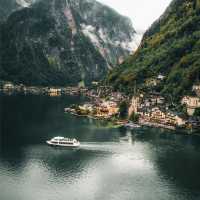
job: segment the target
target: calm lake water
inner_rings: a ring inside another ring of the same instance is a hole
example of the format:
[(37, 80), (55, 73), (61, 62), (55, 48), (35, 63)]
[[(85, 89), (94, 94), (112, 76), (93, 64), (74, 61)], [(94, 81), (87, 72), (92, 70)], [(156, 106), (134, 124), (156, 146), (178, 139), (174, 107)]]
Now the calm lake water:
[[(63, 112), (63, 108), (73, 103), (77, 103), (84, 100), (78, 97), (55, 97), (33, 96), (0, 96), (0, 200), (117, 200), (200, 200), (200, 137), (194, 136), (186, 136), (173, 134), (164, 130), (143, 128), (143, 129), (131, 132), (123, 129), (111, 128), (109, 124), (88, 119), (75, 117)], [(59, 136), (74, 137), (81, 141), (81, 147), (77, 150), (68, 150), (49, 147), (44, 143), (48, 138)]]

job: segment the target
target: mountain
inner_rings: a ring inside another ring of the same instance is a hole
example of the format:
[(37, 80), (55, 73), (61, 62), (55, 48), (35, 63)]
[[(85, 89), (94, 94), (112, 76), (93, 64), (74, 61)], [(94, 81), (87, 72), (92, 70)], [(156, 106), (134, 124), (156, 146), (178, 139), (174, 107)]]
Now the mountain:
[[(136, 33), (132, 26), (131, 21), (126, 17), (122, 16), (112, 9), (94, 0), (8, 0), (7, 7), (8, 13), (11, 12), (10, 16), (5, 15), (4, 20), (0, 28), (0, 79), (13, 81), (19, 83), (38, 85), (75, 85), (80, 82), (88, 84), (92, 81), (96, 81), (102, 79), (108, 71), (137, 47), (137, 41), (134, 41)], [(0, 2), (0, 5), (4, 3)]]
[[(165, 12), (150, 28), (144, 35), (141, 44), (136, 52), (131, 56), (121, 65), (109, 73), (107, 78), (107, 82), (113, 85), (116, 89), (125, 88), (126, 91), (130, 91), (133, 87), (136, 81), (137, 86), (146, 90), (150, 84), (146, 84), (156, 79), (161, 76), (163, 80), (155, 84), (156, 85), (155, 89), (165, 95), (170, 95), (176, 98), (179, 98), (183, 95), (190, 93), (192, 89), (192, 85), (199, 80), (200, 76), (200, 0), (173, 0), (172, 2)], [(152, 89), (150, 85), (149, 89)]]
[(6, 19), (11, 13), (24, 7), (28, 7), (35, 2), (37, 1), (35, 0), (0, 0), (0, 21), (2, 21), (6, 20)]
[(2, 21), (6, 19), (12, 12), (18, 8), (18, 3), (17, 5), (16, 0), (7, 0), (9, 1), (5, 0), (7, 1), (3, 0), (0, 0), (0, 21)]

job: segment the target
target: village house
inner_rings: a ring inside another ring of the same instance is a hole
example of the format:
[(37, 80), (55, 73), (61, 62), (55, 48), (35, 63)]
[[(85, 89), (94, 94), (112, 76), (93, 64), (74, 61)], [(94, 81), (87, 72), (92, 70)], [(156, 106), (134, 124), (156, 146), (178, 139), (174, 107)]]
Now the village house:
[(99, 82), (95, 81), (93, 81), (92, 84), (94, 86), (98, 86), (99, 84)]
[(118, 103), (124, 100), (126, 98), (119, 92), (111, 92), (110, 96), (110, 100), (115, 102), (119, 102)]
[(92, 104), (88, 103), (81, 106), (79, 106), (79, 108), (81, 112), (82, 113), (90, 115), (97, 117), (109, 118), (110, 117), (114, 115), (118, 114), (119, 110), (118, 104), (116, 102), (110, 101), (102, 101), (104, 102), (95, 103), (97, 104)]
[(158, 106), (162, 106), (165, 102), (165, 98), (157, 94), (152, 94), (147, 96), (139, 94), (141, 95), (138, 96), (133, 96), (131, 100), (130, 106), (128, 111), (129, 117), (130, 117), (133, 112), (135, 113), (142, 114), (146, 112), (151, 110), (152, 107)]
[(192, 91), (194, 91), (199, 98), (200, 96), (200, 85), (193, 85)]
[(84, 104), (83, 106), (79, 106), (79, 109), (85, 111), (89, 112), (93, 112), (94, 109), (92, 104)]
[(159, 121), (163, 121), (164, 120), (166, 116), (164, 112), (163, 112), (157, 107), (153, 108), (152, 109), (150, 115), (151, 120)]
[(195, 91), (196, 90), (200, 90), (200, 85), (193, 85), (193, 86), (192, 90)]
[(144, 108), (154, 107), (158, 105), (160, 106), (164, 105), (165, 101), (165, 98), (161, 96), (157, 95), (151, 95), (142, 99), (140, 107), (142, 108), (146, 107)]
[(163, 80), (165, 79), (165, 76), (161, 74), (159, 74), (157, 78), (157, 79), (162, 81)]
[(9, 90), (13, 90), (15, 88), (14, 84), (13, 84), (9, 82), (10, 83), (5, 83), (3, 86), (3, 90), (8, 91)]
[(179, 116), (177, 115), (175, 116), (176, 124), (179, 126), (184, 126), (186, 124), (186, 120), (185, 120)]
[(200, 107), (200, 98), (196, 97), (188, 96), (187, 96), (183, 97), (183, 99), (181, 100), (182, 106), (184, 104), (190, 107), (196, 108)]
[(157, 86), (158, 82), (158, 80), (154, 78), (149, 78), (151, 79), (147, 79), (145, 82), (145, 85), (149, 87), (152, 87)]
[(118, 59), (118, 63), (119, 65), (123, 63), (124, 61), (124, 56), (120, 56)]
[(159, 104), (164, 104), (165, 100), (165, 98), (161, 96), (157, 96), (156, 99), (156, 103)]
[(112, 101), (106, 101), (102, 102), (99, 106), (96, 107), (97, 111), (97, 115), (101, 115), (112, 116), (118, 113), (119, 111), (119, 109), (117, 103)]
[(31, 86), (32, 87), (26, 87), (25, 92), (28, 92), (32, 94), (37, 95), (42, 93), (46, 93), (44, 92), (46, 91), (44, 87), (42, 90), (40, 88)]
[(200, 99), (199, 97), (186, 96), (181, 100), (181, 104), (183, 105), (186, 105), (187, 109), (187, 112), (189, 116), (192, 116), (194, 114), (195, 110), (195, 109), (200, 107)]
[(165, 112), (161, 110), (160, 109), (159, 107), (155, 107), (149, 112), (143, 113), (142, 117), (144, 121), (150, 122), (157, 123), (165, 125), (180, 126), (182, 126), (186, 124), (185, 120), (176, 114), (169, 112)]
[(151, 106), (151, 101), (149, 99), (145, 99), (143, 105), (143, 106), (147, 108)]
[(61, 89), (59, 88), (49, 88), (48, 92), (50, 96), (60, 96), (61, 94)]

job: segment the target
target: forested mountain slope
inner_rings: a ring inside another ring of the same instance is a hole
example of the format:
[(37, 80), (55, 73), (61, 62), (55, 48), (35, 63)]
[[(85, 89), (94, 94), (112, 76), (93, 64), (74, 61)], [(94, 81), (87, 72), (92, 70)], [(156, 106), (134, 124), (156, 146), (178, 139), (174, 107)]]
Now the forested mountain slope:
[(180, 97), (184, 94), (190, 93), (193, 84), (199, 80), (200, 76), (200, 0), (173, 0), (172, 2), (165, 12), (150, 28), (145, 34), (141, 44), (137, 51), (131, 56), (121, 65), (109, 73), (107, 80), (108, 83), (113, 85), (117, 89), (124, 89), (128, 92), (132, 89), (135, 81), (139, 87), (147, 89), (147, 85), (146, 82), (151, 79), (155, 79), (160, 75), (166, 78), (158, 84), (156, 89), (164, 94), (169, 94), (175, 97)]
[[(129, 55), (136, 45), (134, 41), (135, 31), (132, 26), (131, 21), (127, 18), (122, 16), (112, 9), (94, 0), (8, 0), (7, 4), (0, 3), (6, 7), (8, 11), (0, 27), (0, 79), (12, 81), (19, 83), (38, 85), (75, 85), (81, 82), (88, 84), (94, 81), (102, 79), (110, 68), (116, 65), (119, 60)], [(10, 11), (11, 15), (7, 16)]]

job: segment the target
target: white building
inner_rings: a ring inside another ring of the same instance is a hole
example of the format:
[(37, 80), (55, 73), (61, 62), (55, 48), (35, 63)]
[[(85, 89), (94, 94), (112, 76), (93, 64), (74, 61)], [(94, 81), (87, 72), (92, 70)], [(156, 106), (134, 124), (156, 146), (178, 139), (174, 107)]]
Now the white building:
[(181, 100), (181, 104), (184, 105), (186, 105), (187, 109), (187, 111), (188, 115), (192, 116), (194, 114), (195, 110), (195, 109), (200, 107), (200, 98), (196, 97), (186, 96)]
[(3, 90), (13, 90), (14, 89), (14, 85), (11, 83), (5, 83), (3, 87)]
[(136, 96), (133, 96), (131, 102), (131, 104), (129, 108), (128, 113), (129, 117), (130, 117), (132, 113), (138, 113), (138, 109), (140, 105), (140, 98)]
[(192, 91), (200, 90), (200, 85), (193, 85)]
[(157, 79), (162, 80), (166, 79), (165, 78), (165, 76), (161, 74), (159, 74), (157, 78)]

